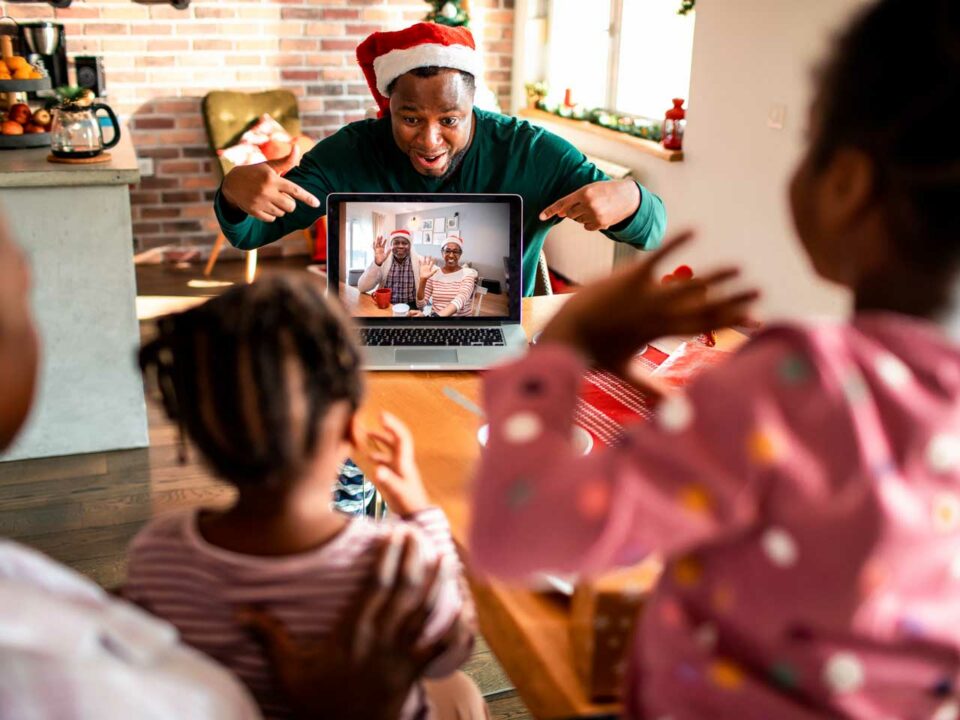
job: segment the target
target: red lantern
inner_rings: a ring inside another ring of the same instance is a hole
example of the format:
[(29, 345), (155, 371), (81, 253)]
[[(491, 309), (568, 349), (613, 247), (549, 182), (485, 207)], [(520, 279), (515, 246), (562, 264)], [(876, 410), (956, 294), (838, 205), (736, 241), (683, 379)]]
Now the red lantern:
[(676, 97), (673, 101), (673, 107), (666, 112), (663, 130), (663, 134), (662, 143), (665, 149), (678, 151), (682, 150), (683, 140), (686, 125), (685, 112), (683, 108), (684, 100)]

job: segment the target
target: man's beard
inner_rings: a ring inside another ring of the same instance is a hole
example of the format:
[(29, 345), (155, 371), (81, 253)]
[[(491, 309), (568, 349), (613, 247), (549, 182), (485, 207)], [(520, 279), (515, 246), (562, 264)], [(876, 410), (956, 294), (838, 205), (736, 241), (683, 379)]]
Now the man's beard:
[(456, 172), (463, 160), (468, 148), (464, 148), (453, 156), (446, 171), (438, 179), (443, 180), (447, 180)]

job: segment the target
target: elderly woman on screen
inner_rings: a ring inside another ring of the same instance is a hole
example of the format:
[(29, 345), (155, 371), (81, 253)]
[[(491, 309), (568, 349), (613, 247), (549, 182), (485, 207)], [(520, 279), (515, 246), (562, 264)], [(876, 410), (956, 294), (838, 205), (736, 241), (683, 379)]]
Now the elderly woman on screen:
[(463, 316), (471, 316), (473, 311), (473, 297), (478, 276), (476, 271), (468, 267), (462, 267), (460, 263), (463, 252), (463, 239), (457, 235), (448, 235), (442, 247), (442, 263), (438, 266), (434, 258), (426, 257), (421, 259), (419, 265), (419, 281), (417, 291), (416, 303), (421, 312), (428, 305), (432, 306), (434, 314), (440, 317)]

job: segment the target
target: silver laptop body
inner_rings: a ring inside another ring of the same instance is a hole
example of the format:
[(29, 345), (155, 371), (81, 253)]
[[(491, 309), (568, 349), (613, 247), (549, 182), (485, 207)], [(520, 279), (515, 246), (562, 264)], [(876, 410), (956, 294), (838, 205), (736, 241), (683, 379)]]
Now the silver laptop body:
[[(327, 257), (328, 293), (337, 296), (359, 325), (365, 366), (369, 370), (479, 370), (523, 353), (528, 341), (521, 326), (522, 200), (518, 195), (484, 194), (423, 194), (335, 193), (327, 196)], [(371, 291), (362, 292), (363, 274), (373, 262), (373, 240), (401, 228), (409, 233), (411, 251), (420, 257), (432, 256), (442, 262), (441, 252), (446, 235), (455, 233), (463, 238), (461, 265), (469, 264), (479, 275), (468, 317), (397, 317), (392, 303), (389, 310), (376, 308)]]

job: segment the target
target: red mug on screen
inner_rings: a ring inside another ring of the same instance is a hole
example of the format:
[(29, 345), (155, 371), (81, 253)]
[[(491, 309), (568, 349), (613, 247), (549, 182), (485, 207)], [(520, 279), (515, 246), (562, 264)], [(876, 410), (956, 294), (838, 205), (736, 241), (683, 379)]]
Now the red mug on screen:
[(391, 300), (392, 290), (389, 288), (381, 288), (372, 293), (377, 306), (381, 309), (388, 309), (391, 305)]

